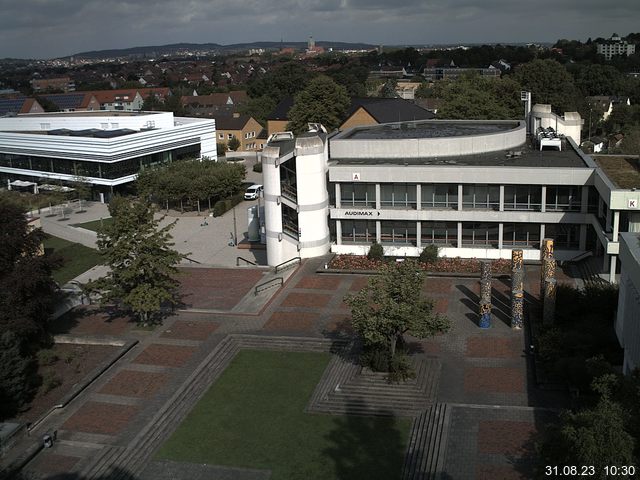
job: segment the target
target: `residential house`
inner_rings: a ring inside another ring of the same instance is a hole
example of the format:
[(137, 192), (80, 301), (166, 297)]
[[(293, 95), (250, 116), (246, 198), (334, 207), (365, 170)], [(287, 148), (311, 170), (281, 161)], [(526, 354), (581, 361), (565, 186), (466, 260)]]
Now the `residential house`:
[(13, 115), (31, 113), (44, 113), (44, 108), (35, 99), (22, 96), (14, 98), (4, 98), (0, 99), (0, 116)]
[(606, 60), (611, 60), (612, 56), (620, 55), (629, 56), (635, 54), (635, 44), (629, 43), (625, 40), (622, 40), (618, 34), (614, 33), (609, 39), (602, 42), (598, 42), (596, 45), (598, 54), (604, 55)]
[(245, 151), (253, 151), (260, 150), (260, 144), (266, 143), (265, 139), (261, 141), (258, 139), (263, 129), (261, 125), (251, 116), (237, 114), (230, 116), (220, 116), (215, 118), (216, 122), (217, 142), (227, 144), (233, 138), (237, 138), (240, 142), (240, 146), (238, 150)]
[(606, 121), (613, 111), (613, 108), (617, 105), (625, 105), (629, 106), (631, 105), (629, 97), (609, 96), (593, 96), (587, 97), (587, 101), (592, 110), (593, 109), (604, 112), (599, 119), (594, 118), (593, 121), (599, 120)]
[(100, 110), (100, 104), (92, 92), (72, 92), (74, 93), (51, 94), (39, 95), (38, 98), (46, 99), (57, 107), (59, 111), (67, 112), (80, 111), (95, 111)]
[(238, 113), (238, 109), (248, 101), (248, 97), (245, 91), (233, 91), (226, 93), (216, 93), (208, 95), (183, 96), (181, 99), (182, 104), (190, 115), (200, 117), (210, 117), (231, 116), (235, 113)]

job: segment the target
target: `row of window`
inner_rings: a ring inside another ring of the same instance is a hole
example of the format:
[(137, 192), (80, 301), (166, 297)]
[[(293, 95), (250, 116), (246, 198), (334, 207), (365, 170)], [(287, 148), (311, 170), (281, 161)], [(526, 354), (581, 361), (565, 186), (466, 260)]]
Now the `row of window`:
[(8, 154), (0, 153), (0, 166), (29, 170), (95, 178), (116, 179), (138, 173), (141, 169), (188, 158), (196, 158), (200, 156), (200, 145), (194, 145), (120, 161), (112, 163), (107, 163), (44, 157)]
[[(248, 132), (244, 133), (244, 138), (247, 139), (253, 138), (257, 135), (255, 131), (250, 131), (252, 132)], [(225, 135), (224, 133), (219, 133), (217, 138), (224, 141)], [(231, 140), (235, 136), (232, 134), (227, 134), (227, 140)]]
[[(498, 248), (499, 244), (499, 223), (462, 222), (462, 235), (460, 239), (462, 246), (470, 246)], [(525, 247), (538, 248), (541, 240), (540, 233), (542, 227), (538, 224), (517, 223), (509, 224), (503, 224), (502, 243), (504, 247)], [(380, 221), (380, 238), (382, 244), (412, 246), (417, 245), (417, 223), (412, 221)], [(458, 222), (421, 222), (420, 237), (422, 245), (431, 244), (458, 247)], [(363, 220), (341, 220), (341, 243), (368, 244), (376, 240), (376, 222)], [(579, 245), (579, 236), (580, 226), (571, 224), (548, 224), (545, 228), (545, 236), (555, 238), (555, 245), (559, 248), (577, 249)]]
[[(401, 184), (380, 184), (380, 208), (394, 208), (413, 209), (417, 208), (417, 191), (421, 189), (420, 202), (421, 208), (459, 209), (459, 193), (457, 184)], [(542, 187), (526, 185), (504, 185), (504, 210), (519, 210), (540, 211), (542, 207)], [(500, 210), (500, 185), (491, 185), (463, 184), (462, 209), (483, 209)], [(546, 186), (546, 211), (580, 211), (582, 190), (581, 186)], [(355, 207), (376, 208), (375, 184), (340, 184), (340, 195), (341, 207)], [(590, 188), (588, 202), (590, 212), (597, 208), (597, 193)]]

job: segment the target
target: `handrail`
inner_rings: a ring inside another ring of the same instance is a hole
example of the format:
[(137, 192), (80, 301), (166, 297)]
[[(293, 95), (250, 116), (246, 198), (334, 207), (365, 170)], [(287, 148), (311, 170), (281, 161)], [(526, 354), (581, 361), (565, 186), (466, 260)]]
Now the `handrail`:
[(296, 261), (301, 264), (301, 257), (297, 256), (299, 257), (294, 257), (276, 266), (274, 271), (277, 273), (286, 269), (287, 268), (289, 268), (294, 264), (290, 262), (294, 262)]
[[(272, 279), (271, 279), (256, 286), (254, 290), (254, 295), (256, 295), (260, 292), (273, 287), (278, 286), (282, 286), (284, 281), (282, 277), (276, 277)], [(277, 285), (273, 283), (275, 282), (279, 282)]]
[(250, 261), (242, 257), (238, 256), (236, 258), (236, 266), (239, 266), (240, 259), (241, 260), (247, 263), (247, 264), (256, 265), (257, 267), (257, 263)]

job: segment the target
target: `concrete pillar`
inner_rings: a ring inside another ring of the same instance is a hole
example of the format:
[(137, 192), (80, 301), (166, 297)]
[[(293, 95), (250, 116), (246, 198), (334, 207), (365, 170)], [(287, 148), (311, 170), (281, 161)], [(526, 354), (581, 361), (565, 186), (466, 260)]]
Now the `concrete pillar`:
[(378, 219), (378, 221), (376, 221), (376, 241), (377, 243), (381, 243), (381, 223)]
[(547, 189), (546, 185), (543, 185), (541, 188), (541, 212), (546, 212), (546, 197)]
[(462, 210), (463, 208), (463, 195), (464, 191), (463, 186), (462, 184), (458, 184), (458, 211)]
[(612, 284), (618, 283), (616, 281), (616, 272), (617, 256), (612, 254), (610, 259), (609, 282)]
[(380, 210), (381, 208), (381, 188), (379, 183), (375, 183), (375, 193), (376, 199), (375, 206), (376, 210)]
[(339, 183), (335, 183), (335, 202), (336, 208), (341, 208), (341, 184)]
[(341, 220), (336, 220), (336, 224), (335, 222), (336, 228), (336, 244), (338, 245), (342, 245), (342, 235)]
[(462, 248), (462, 222), (458, 222), (457, 227), (457, 248)]
[(619, 234), (620, 215), (620, 211), (615, 210), (617, 211), (613, 211), (613, 232), (612, 241), (614, 242), (618, 242), (619, 240), (618, 236)]
[(588, 202), (589, 186), (582, 186), (581, 199), (581, 213), (588, 213)]
[(421, 223), (422, 222), (418, 221), (416, 223), (416, 244), (417, 248), (421, 248), (422, 247), (421, 240)]
[(587, 230), (588, 226), (583, 224), (584, 225), (580, 225), (579, 242), (579, 250), (583, 251), (586, 250)]
[(498, 228), (499, 229), (498, 234), (499, 235), (498, 242), (498, 248), (501, 249), (503, 248), (503, 239), (504, 229), (504, 225), (503, 223), (499, 223)]
[[(540, 224), (540, 240), (539, 245), (542, 252), (542, 244), (543, 240), (545, 237), (545, 230), (546, 232), (545, 224)], [(542, 255), (541, 253), (540, 259), (542, 259)]]
[(511, 327), (515, 329), (520, 329), (523, 327), (524, 313), (524, 275), (523, 254), (523, 250), (515, 249), (512, 252), (511, 272), (512, 278), (511, 319)]
[(416, 208), (417, 210), (421, 210), (421, 184), (416, 184)]
[(606, 232), (610, 232), (612, 228), (612, 212), (610, 208), (607, 208), (606, 215), (606, 223), (605, 221), (606, 229), (605, 227)]
[(502, 212), (504, 211), (505, 197), (505, 186), (500, 184), (499, 189), (499, 211)]

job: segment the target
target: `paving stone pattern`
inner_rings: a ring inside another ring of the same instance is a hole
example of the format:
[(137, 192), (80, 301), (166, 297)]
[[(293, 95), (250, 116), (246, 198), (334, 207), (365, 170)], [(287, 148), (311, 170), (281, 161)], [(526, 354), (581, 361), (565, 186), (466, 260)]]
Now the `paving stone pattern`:
[[(382, 375), (364, 370), (355, 364), (349, 310), (342, 298), (365, 287), (370, 276), (315, 273), (326, 259), (312, 259), (300, 264), (280, 289), (271, 290), (272, 299), (253, 314), (238, 313), (238, 304), (264, 275), (264, 269), (186, 269), (182, 289), (196, 311), (176, 313), (154, 332), (135, 331), (127, 318), (109, 318), (93, 312), (68, 318), (61, 328), (67, 333), (133, 336), (141, 343), (76, 400), (43, 424), (40, 431), (59, 429), (59, 440), (48, 455), (39, 454), (26, 470), (38, 473), (57, 473), (49, 456), (60, 455), (58, 464), (84, 479), (127, 478), (128, 474), (144, 480), (154, 478), (198, 479), (211, 478), (246, 480), (268, 478), (268, 472), (209, 466), (151, 461), (152, 455), (169, 436), (242, 348), (330, 352), (334, 354), (308, 405), (308, 410), (330, 414), (349, 413), (411, 415), (414, 419), (403, 474), (404, 479), (444, 478), (465, 480), (476, 478), (531, 478), (530, 439), (550, 415), (546, 407), (558, 405), (558, 397), (537, 390), (532, 380), (531, 359), (526, 352), (526, 331), (513, 331), (509, 324), (509, 279), (494, 279), (492, 294), (492, 328), (479, 331), (477, 319), (479, 279), (439, 277), (428, 278), (423, 291), (433, 299), (436, 311), (447, 315), (452, 321), (451, 332), (424, 340), (407, 337), (418, 376), (403, 385), (389, 385)], [(539, 271), (528, 268), (525, 279), (527, 308), (538, 308)]]

